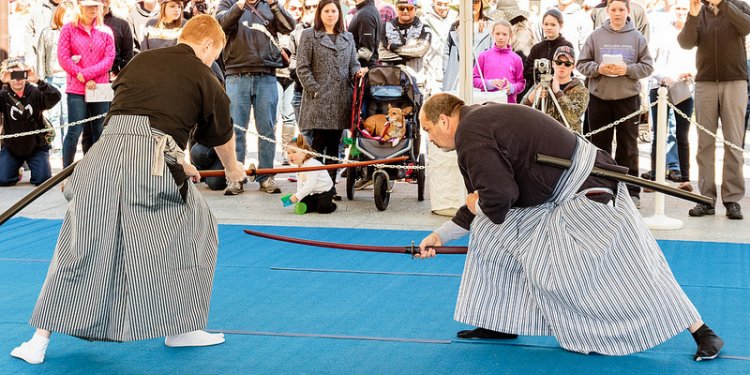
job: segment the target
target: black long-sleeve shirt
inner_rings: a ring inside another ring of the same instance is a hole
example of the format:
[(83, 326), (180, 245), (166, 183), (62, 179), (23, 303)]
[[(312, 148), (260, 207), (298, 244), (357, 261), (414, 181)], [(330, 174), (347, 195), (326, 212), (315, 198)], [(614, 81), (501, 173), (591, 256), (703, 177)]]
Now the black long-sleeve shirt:
[(384, 26), (383, 26), (378, 9), (374, 4), (374, 0), (367, 0), (356, 5), (357, 11), (349, 24), (348, 31), (353, 35), (358, 54), (358, 59), (361, 66), (370, 68), (375, 65), (378, 59), (378, 42)]
[(113, 84), (114, 96), (108, 116), (123, 114), (148, 116), (151, 126), (172, 136), (181, 148), (185, 149), (191, 132), (195, 129), (195, 140), (208, 147), (220, 146), (230, 140), (233, 135), (233, 128), (229, 111), (229, 99), (222, 86), (210, 68), (201, 62), (189, 45), (179, 44), (175, 46), (140, 52), (122, 71)]
[(134, 46), (132, 32), (130, 26), (126, 20), (115, 16), (114, 17), (111, 12), (104, 15), (104, 23), (112, 29), (116, 51), (115, 57), (111, 71), (117, 75), (133, 57), (134, 53), (133, 44)]
[(710, 11), (705, 3), (698, 16), (688, 16), (683, 29), (678, 36), (678, 41), (681, 47), (687, 49), (697, 47), (696, 58), (697, 73), (695, 79), (697, 81), (721, 81), (748, 80), (748, 74), (744, 44), (744, 40), (750, 31), (750, 5), (742, 1), (732, 0), (725, 0), (718, 4), (719, 13), (715, 15)]
[[(510, 208), (536, 206), (548, 201), (564, 169), (543, 165), (536, 161), (536, 154), (540, 154), (570, 159), (574, 153), (576, 145), (576, 135), (550, 117), (532, 108), (511, 104), (488, 104), (467, 106), (461, 109), (459, 125), (455, 137), (459, 166), (468, 192), (479, 192), (479, 206), (484, 214), (495, 224), (503, 223)], [(594, 187), (604, 187), (616, 191), (618, 182), (590, 175), (578, 191)], [(613, 159), (606, 153), (598, 151), (596, 165), (609, 170), (624, 172), (626, 168), (617, 166)], [(452, 220), (467, 231), (474, 217), (464, 205)]]
[[(7, 135), (20, 133), (44, 128), (43, 117), (43, 111), (48, 110), (55, 106), (61, 100), (61, 93), (54, 86), (46, 84), (42, 79), (35, 86), (26, 82), (23, 93), (20, 97), (9, 87), (3, 87), (0, 91), (0, 102), (3, 118), (3, 134)], [(26, 158), (45, 148), (49, 147), (45, 138), (46, 133), (3, 139), (3, 146), (17, 158)], [(19, 108), (14, 101), (18, 101), (23, 109)]]

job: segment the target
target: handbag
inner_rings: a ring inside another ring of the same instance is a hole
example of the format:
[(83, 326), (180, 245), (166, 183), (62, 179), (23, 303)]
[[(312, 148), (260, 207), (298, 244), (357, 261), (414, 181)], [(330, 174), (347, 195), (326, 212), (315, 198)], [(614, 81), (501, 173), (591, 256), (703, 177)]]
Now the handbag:
[(672, 85), (668, 87), (668, 101), (674, 105), (676, 105), (692, 97), (692, 93), (691, 86), (686, 80), (679, 80)]

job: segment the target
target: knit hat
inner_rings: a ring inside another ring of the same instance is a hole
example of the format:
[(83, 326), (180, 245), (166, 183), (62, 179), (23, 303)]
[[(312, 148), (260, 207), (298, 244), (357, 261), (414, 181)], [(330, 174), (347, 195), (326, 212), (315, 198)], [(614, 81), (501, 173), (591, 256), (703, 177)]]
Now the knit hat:
[(22, 69), (26, 69), (25, 59), (24, 56), (15, 56), (17, 57), (12, 57), (8, 59), (2, 64), (4, 70), (19, 69), (24, 70)]
[(557, 60), (559, 56), (564, 56), (568, 57), (569, 60), (574, 62), (575, 60), (575, 53), (573, 49), (571, 47), (567, 46), (559, 46), (555, 51), (554, 55), (553, 60)]

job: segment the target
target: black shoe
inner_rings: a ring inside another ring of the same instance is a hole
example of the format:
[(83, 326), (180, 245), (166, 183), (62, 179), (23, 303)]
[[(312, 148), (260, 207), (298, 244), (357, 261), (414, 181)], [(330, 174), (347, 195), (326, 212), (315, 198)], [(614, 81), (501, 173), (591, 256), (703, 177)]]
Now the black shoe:
[(697, 350), (694, 356), (694, 361), (700, 361), (713, 359), (717, 357), (725, 342), (708, 327), (704, 323), (696, 332), (692, 333), (693, 338), (698, 346)]
[(653, 180), (653, 174), (650, 170), (649, 172), (645, 172), (640, 175), (641, 178), (647, 180)]
[(743, 215), (741, 211), (741, 206), (737, 203), (731, 202), (729, 203), (724, 203), (724, 205), (726, 209), (726, 216), (730, 219), (737, 220), (741, 220), (743, 219)]
[(682, 178), (681, 173), (679, 170), (669, 170), (666, 177), (669, 180), (675, 182), (681, 182)]
[(462, 330), (457, 333), (457, 337), (465, 339), (475, 338), (488, 339), (514, 339), (518, 337), (518, 335), (494, 331), (478, 327), (472, 330)]
[(715, 208), (712, 206), (707, 205), (702, 203), (698, 203), (695, 207), (689, 210), (689, 216), (696, 217), (701, 217), (707, 215), (714, 215), (715, 213)]
[(342, 197), (340, 195), (336, 194), (333, 197), (333, 201), (341, 201), (342, 199)]

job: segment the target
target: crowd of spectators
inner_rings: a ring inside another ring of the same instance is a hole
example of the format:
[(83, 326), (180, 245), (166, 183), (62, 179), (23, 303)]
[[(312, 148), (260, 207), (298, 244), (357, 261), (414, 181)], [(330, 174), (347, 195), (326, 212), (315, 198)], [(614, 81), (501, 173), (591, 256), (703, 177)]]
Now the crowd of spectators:
[[(238, 160), (246, 162), (248, 129), (254, 128), (258, 137), (258, 168), (273, 168), (278, 146), (263, 139), (277, 138), (277, 122), (281, 127), (279, 143), (286, 144), (299, 133), (316, 152), (333, 157), (340, 155), (342, 131), (349, 127), (354, 79), (376, 65), (398, 65), (414, 76), (424, 95), (457, 90), (459, 64), (458, 3), (447, 0), (240, 0), (15, 0), (10, 3), (11, 56), (19, 56), (39, 87), (48, 85), (60, 92), (63, 100), (47, 109), (46, 116), (54, 127), (108, 112), (108, 102), (87, 102), (86, 91), (115, 80), (135, 54), (175, 45), (184, 22), (195, 14), (213, 14), (222, 26), (229, 41), (212, 68), (230, 96)], [(748, 82), (750, 7), (744, 0), (544, 0), (472, 0), (474, 86), (477, 91), (504, 92), (508, 102), (537, 107), (540, 100), (550, 103), (541, 109), (572, 131), (583, 134), (600, 129), (656, 100), (659, 87), (687, 87), (689, 94), (673, 105), (690, 117), (694, 111), (698, 122), (714, 132), (721, 126), (725, 140), (742, 147), (750, 113)], [(697, 145), (689, 145), (690, 120), (669, 110), (667, 140), (653, 134), (652, 161), (641, 175), (638, 162), (639, 123), (649, 119), (637, 116), (590, 138), (597, 147), (612, 154), (618, 163), (629, 168), (629, 174), (655, 179), (656, 142), (667, 142), (667, 179), (677, 182), (680, 189), (691, 191), (696, 177), (699, 192), (723, 203), (730, 219), (742, 219), (739, 201), (744, 195), (743, 152), (725, 147), (720, 194), (715, 183), (715, 138), (699, 131)], [(98, 140), (104, 119), (100, 119), (60, 131), (47, 147), (61, 150), (64, 167), (74, 162), (80, 139), (84, 154)], [(196, 143), (195, 162), (217, 170), (216, 157)], [(258, 176), (259, 190), (272, 194), (282, 192), (273, 176)], [(237, 195), (244, 186), (226, 186), (224, 182), (211, 180), (208, 186)], [(702, 204), (690, 210), (691, 217), (715, 214), (715, 206)], [(690, 147), (697, 147), (697, 173), (691, 176)], [(629, 185), (631, 198), (639, 206), (640, 188)], [(650, 123), (656, 124), (655, 106)]]

